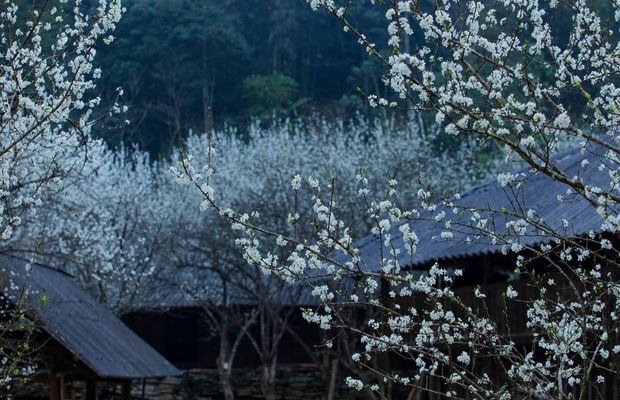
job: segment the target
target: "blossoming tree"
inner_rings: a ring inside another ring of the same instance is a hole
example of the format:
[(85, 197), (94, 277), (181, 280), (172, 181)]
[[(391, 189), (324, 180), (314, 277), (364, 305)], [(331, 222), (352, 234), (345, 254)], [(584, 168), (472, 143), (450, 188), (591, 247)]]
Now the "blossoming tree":
[[(29, 3), (8, 0), (3, 2), (0, 11), (0, 108), (0, 234), (4, 244), (12, 237), (29, 211), (40, 201), (41, 192), (47, 188), (58, 187), (70, 172), (81, 167), (88, 158), (90, 128), (94, 120), (93, 111), (100, 101), (93, 90), (101, 71), (93, 66), (97, 42), (112, 42), (110, 34), (121, 16), (122, 8), (119, 0), (102, 0), (94, 8), (79, 1), (71, 2), (64, 0)], [(21, 376), (25, 370), (20, 367), (20, 351), (14, 352), (10, 346), (3, 346), (0, 351), (4, 360), (0, 366), (2, 387), (11, 385), (14, 378)], [(8, 326), (33, 326), (23, 322), (13, 325), (10, 317)], [(8, 337), (13, 329), (3, 329), (3, 339)]]
[[(412, 0), (368, 3), (367, 7), (382, 7), (385, 12), (389, 51), (383, 51), (347, 17), (348, 0), (309, 0), (310, 6), (330, 12), (386, 69), (384, 81), (393, 89), (394, 99), (368, 95), (371, 106), (412, 108), (430, 117), (449, 134), (497, 144), (506, 149), (509, 159), (527, 167), (516, 173), (506, 171), (498, 176), (499, 185), (507, 191), (508, 206), (483, 203), (465, 204), (458, 193), (437, 202), (429, 190), (419, 190), (420, 206), (409, 210), (398, 205), (396, 180), (390, 181), (386, 195), (373, 196), (363, 175), (358, 176), (359, 198), (373, 224), (372, 234), (380, 250), (373, 262), (364, 256), (339, 214), (337, 186), (313, 178), (292, 177), (292, 192), (313, 199), (313, 216), (291, 219), (288, 232), (269, 231), (255, 216), (221, 206), (210, 180), (218, 165), (208, 163), (205, 174), (196, 173), (189, 158), (181, 163), (185, 177), (203, 194), (205, 201), (231, 222), (247, 261), (287, 280), (308, 282), (325, 305), (306, 312), (307, 318), (329, 331), (345, 330), (360, 337), (361, 346), (351, 359), (372, 374), (347, 378), (348, 385), (376, 397), (388, 396), (388, 383), (408, 387), (410, 399), (423, 395), (486, 399), (541, 398), (546, 399), (605, 398), (604, 382), (612, 389), (618, 385), (617, 355), (620, 351), (618, 315), (620, 305), (617, 256), (618, 213), (620, 92), (618, 88), (620, 3), (578, 0), (541, 2), (531, 0), (469, 1), (444, 0), (435, 2)], [(425, 245), (415, 232), (422, 222), (438, 224), (441, 233), (432, 240), (458, 240), (467, 245), (481, 240), (514, 255), (514, 273), (527, 282), (528, 296), (509, 286), (505, 289), (504, 315), (509, 314), (508, 302), (519, 302), (527, 308), (527, 326), (533, 337), (529, 346), (518, 345), (516, 336), (499, 328), (499, 321), (491, 319), (484, 290), (472, 289), (473, 301), (452, 289), (464, 270), (436, 263), (423, 274), (413, 273), (402, 254), (413, 256)], [(541, 176), (564, 189), (562, 194), (551, 198), (562, 211), (562, 203), (570, 200), (586, 205), (582, 214), (564, 215), (560, 223), (545, 219), (518, 193)], [(375, 361), (389, 353), (410, 360), (415, 367), (401, 373)], [(578, 165), (569, 168), (556, 153), (567, 142), (579, 147), (581, 153)], [(351, 325), (351, 315), (359, 308), (379, 310), (380, 318), (367, 318), (363, 327)], [(298, 226), (313, 227), (313, 235), (299, 235)], [(412, 303), (411, 298), (423, 293), (424, 304)], [(544, 269), (536, 268), (532, 260), (543, 261)], [(489, 369), (499, 373), (498, 379), (491, 377)], [(586, 215), (589, 229), (581, 229)], [(479, 368), (485, 362), (493, 367)]]
[(161, 257), (169, 251), (168, 241), (171, 236), (169, 221), (164, 217), (169, 211), (173, 196), (165, 195), (163, 184), (166, 180), (160, 164), (152, 162), (146, 154), (138, 151), (130, 152), (122, 149), (114, 151), (102, 146), (92, 145), (89, 152), (89, 163), (65, 177), (60, 187), (43, 191), (38, 205), (24, 220), (24, 227), (5, 245), (5, 249), (22, 256), (35, 258), (41, 262), (60, 268), (74, 276), (79, 283), (114, 311), (126, 311), (142, 303), (145, 283), (152, 277), (156, 266), (165, 265), (166, 261)]
[[(314, 202), (311, 198), (284, 191), (295, 171), (333, 181), (338, 188), (342, 217), (356, 235), (362, 235), (373, 225), (365, 216), (365, 206), (354, 199), (359, 188), (354, 177), (363, 170), (370, 188), (378, 193), (382, 188), (381, 182), (387, 177), (413, 182), (399, 193), (400, 202), (417, 202), (416, 191), (429, 183), (420, 181), (423, 171), (436, 172), (430, 180), (438, 191), (447, 192), (449, 188), (460, 187), (464, 189), (485, 175), (488, 170), (480, 166), (472, 146), (464, 146), (451, 155), (436, 142), (440, 139), (436, 130), (412, 123), (404, 127), (392, 121), (368, 121), (361, 119), (349, 125), (317, 119), (310, 123), (299, 124), (285, 122), (266, 128), (253, 124), (244, 139), (232, 132), (217, 132), (189, 137), (181, 153), (173, 155), (173, 164), (180, 163), (187, 154), (195, 154), (196, 165), (212, 164), (217, 171), (211, 178), (211, 186), (226, 207), (254, 210), (256, 219), (270, 229), (285, 234), (311, 235), (313, 227), (302, 225), (293, 228), (289, 221), (311, 216)], [(260, 266), (247, 261), (235, 246), (236, 234), (226, 222), (213, 213), (203, 212), (196, 205), (209, 206), (193, 188), (185, 190), (176, 185), (163, 191), (178, 196), (171, 204), (177, 204), (167, 218), (175, 226), (169, 230), (174, 233), (171, 264), (183, 269), (172, 271), (167, 280), (176, 280), (176, 285), (196, 299), (209, 317), (209, 323), (218, 328), (220, 347), (218, 362), (221, 383), (228, 398), (232, 398), (231, 373), (239, 340), (246, 338), (252, 343), (261, 360), (263, 392), (267, 398), (274, 398), (279, 345), (283, 335), (294, 334), (289, 324), (302, 296), (299, 287), (282, 282), (276, 275), (261, 276)], [(238, 308), (247, 310), (247, 304), (254, 304), (253, 312), (243, 315)], [(309, 344), (300, 342), (316, 360), (316, 353)], [(330, 367), (322, 366), (325, 381), (329, 381)], [(274, 237), (270, 242), (275, 245), (278, 239)]]

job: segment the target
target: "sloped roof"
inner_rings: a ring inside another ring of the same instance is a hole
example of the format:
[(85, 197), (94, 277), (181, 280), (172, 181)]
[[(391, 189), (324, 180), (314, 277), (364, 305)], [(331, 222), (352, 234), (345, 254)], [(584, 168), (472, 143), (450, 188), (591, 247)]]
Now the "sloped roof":
[[(504, 208), (508, 213), (531, 209), (556, 231), (562, 231), (564, 218), (569, 222), (568, 235), (581, 236), (591, 231), (600, 231), (603, 220), (587, 200), (580, 196), (567, 196), (567, 186), (542, 173), (534, 174), (524, 169), (522, 173), (528, 175), (521, 185), (510, 185), (503, 188), (496, 180), (474, 188), (453, 202), (460, 207), (469, 208), (488, 208), (497, 211), (488, 213), (479, 212), (483, 218), (487, 217), (495, 223), (495, 232), (500, 235), (510, 235), (505, 225), (508, 220), (508, 216), (500, 211)], [(486, 254), (496, 254), (502, 252), (502, 245), (492, 244), (488, 237), (476, 237), (476, 232), (469, 226), (472, 214), (468, 212), (458, 215), (453, 213), (452, 208), (443, 207), (446, 214), (446, 220), (451, 220), (455, 231), (453, 239), (441, 239), (441, 233), (447, 230), (442, 222), (435, 222), (430, 212), (422, 213), (421, 218), (410, 221), (403, 221), (392, 226), (390, 231), (394, 246), (402, 251), (397, 257), (400, 265), (413, 267), (424, 266), (437, 261), (456, 260)], [(558, 166), (570, 176), (581, 176), (586, 183), (608, 189), (610, 180), (608, 172), (599, 170), (600, 158), (594, 153), (600, 153), (600, 149), (596, 152), (591, 149), (583, 154), (581, 150), (570, 151), (555, 159)], [(354, 243), (353, 247), (358, 248), (365, 267), (371, 271), (378, 271), (380, 267), (381, 254), (390, 254), (381, 241), (376, 236), (370, 235)], [(417, 250), (412, 256), (407, 253), (403, 240), (403, 235), (398, 229), (407, 222), (420, 240)], [(535, 231), (524, 236), (512, 237), (524, 245), (532, 245), (550, 240)], [(334, 255), (337, 261), (344, 262), (349, 258), (340, 253)], [(591, 162), (585, 167), (581, 164), (585, 158)], [(558, 195), (566, 199), (562, 202), (558, 201)]]
[[(99, 376), (103, 378), (134, 379), (152, 377), (176, 376), (181, 372), (177, 369), (132, 331), (116, 316), (76, 284), (71, 276), (57, 270), (8, 255), (0, 255), (0, 281), (4, 294), (10, 299), (16, 299), (22, 289), (27, 288), (24, 298), (24, 306), (35, 318), (45, 331), (72, 353)], [(46, 296), (46, 302), (41, 301), (42, 296)]]

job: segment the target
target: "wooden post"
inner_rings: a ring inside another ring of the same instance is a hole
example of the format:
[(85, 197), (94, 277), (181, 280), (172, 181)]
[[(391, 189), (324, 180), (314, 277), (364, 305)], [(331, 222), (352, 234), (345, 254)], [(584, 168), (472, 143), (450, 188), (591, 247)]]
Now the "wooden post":
[(60, 400), (64, 400), (68, 397), (67, 396), (65, 392), (66, 391), (65, 378), (64, 373), (59, 373), (60, 391)]
[(59, 378), (57, 374), (50, 371), (49, 378), (50, 396), (50, 400), (61, 400), (61, 383)]
[(131, 381), (127, 380), (122, 382), (122, 397), (121, 395), (122, 400), (131, 400)]
[(97, 398), (96, 386), (96, 382), (94, 378), (88, 378), (86, 381), (86, 395), (85, 400), (96, 400)]

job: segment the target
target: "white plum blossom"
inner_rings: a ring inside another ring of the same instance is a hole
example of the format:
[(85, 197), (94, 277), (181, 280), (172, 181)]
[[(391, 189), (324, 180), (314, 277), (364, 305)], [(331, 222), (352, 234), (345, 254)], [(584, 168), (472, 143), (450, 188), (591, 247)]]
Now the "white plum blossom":
[(518, 293), (512, 286), (508, 286), (508, 287), (506, 290), (506, 296), (511, 299), (518, 297)]
[(466, 365), (470, 363), (470, 359), (471, 360), (469, 355), (467, 352), (463, 351), (457, 358), (457, 362), (458, 361), (461, 363)]
[[(50, 14), (54, 2), (44, 2), (40, 9), (32, 4), (7, 1), (0, 16), (3, 28), (0, 37), (3, 55), (0, 64), (0, 117), (2, 121), (0, 132), (0, 198), (3, 204), (0, 214), (0, 235), (5, 240), (10, 238), (26, 212), (39, 202), (40, 188), (52, 185), (59, 186), (64, 177), (83, 162), (85, 151), (88, 146), (93, 119), (93, 111), (101, 100), (92, 93), (100, 72), (93, 64), (97, 43), (112, 41), (111, 34), (123, 11), (120, 0), (101, 0), (90, 16), (85, 13), (87, 8), (77, 1), (73, 10), (67, 14), (57, 13), (54, 22), (43, 22)], [(50, 40), (43, 40), (51, 26), (56, 30)]]

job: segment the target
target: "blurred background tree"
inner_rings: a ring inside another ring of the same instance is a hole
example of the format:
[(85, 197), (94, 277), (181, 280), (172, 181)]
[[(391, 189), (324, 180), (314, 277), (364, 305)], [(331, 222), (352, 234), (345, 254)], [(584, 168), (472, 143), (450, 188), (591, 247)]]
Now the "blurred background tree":
[(251, 115), (260, 118), (269, 117), (270, 114), (277, 115), (285, 114), (290, 111), (303, 104), (307, 98), (299, 100), (299, 85), (296, 80), (287, 75), (279, 74), (265, 75), (252, 75), (244, 79), (242, 86), (242, 97), (245, 103), (247, 112)]

